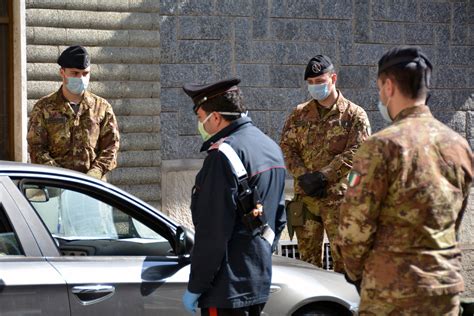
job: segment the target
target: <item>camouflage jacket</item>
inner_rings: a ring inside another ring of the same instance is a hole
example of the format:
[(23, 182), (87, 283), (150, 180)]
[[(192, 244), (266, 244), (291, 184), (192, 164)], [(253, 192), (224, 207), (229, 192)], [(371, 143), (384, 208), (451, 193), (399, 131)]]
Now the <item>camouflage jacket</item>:
[(62, 167), (86, 173), (92, 169), (96, 169), (103, 175), (116, 167), (117, 154), (119, 147), (119, 134), (117, 122), (111, 106), (106, 100), (86, 91), (82, 100), (77, 115), (73, 110), (69, 103), (64, 97), (61, 90), (40, 99), (34, 106), (30, 116), (27, 138), (31, 162), (36, 163)]
[(432, 117), (428, 106), (417, 106), (405, 109), (399, 113), (391, 126), (375, 134), (362, 145), (354, 158), (354, 166), (349, 175), (349, 188), (341, 206), (338, 247), (343, 257), (347, 273), (354, 280), (362, 278), (362, 290), (373, 290), (383, 296), (399, 298), (420, 295), (441, 295), (457, 293), (463, 290), (463, 280), (459, 273), (461, 266), (460, 258), (461, 254), (456, 241), (457, 232), (466, 204), (472, 179), (473, 159), (471, 150), (466, 140)]
[(346, 177), (352, 166), (352, 159), (355, 152), (362, 142), (370, 136), (370, 124), (366, 113), (362, 108), (343, 97), (339, 90), (338, 99), (329, 112), (322, 117), (318, 113), (316, 100), (312, 100), (297, 106), (286, 121), (282, 134), (280, 145), (284, 154), (286, 166), (295, 179), (295, 192), (299, 194), (304, 193), (297, 184), (296, 178), (306, 173), (319, 171), (325, 174), (329, 183), (327, 200), (332, 200), (336, 195), (340, 199), (347, 188)]

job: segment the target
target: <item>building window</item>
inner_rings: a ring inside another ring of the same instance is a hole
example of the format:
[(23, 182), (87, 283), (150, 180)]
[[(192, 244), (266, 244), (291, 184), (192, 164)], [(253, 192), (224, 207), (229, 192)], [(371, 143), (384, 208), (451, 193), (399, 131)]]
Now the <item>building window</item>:
[(11, 0), (0, 0), (0, 160), (12, 160), (13, 158), (11, 132), (13, 127), (11, 106), (12, 102), (12, 97), (11, 93), (12, 87), (12, 74), (11, 70), (12, 62), (12, 37), (11, 4)]

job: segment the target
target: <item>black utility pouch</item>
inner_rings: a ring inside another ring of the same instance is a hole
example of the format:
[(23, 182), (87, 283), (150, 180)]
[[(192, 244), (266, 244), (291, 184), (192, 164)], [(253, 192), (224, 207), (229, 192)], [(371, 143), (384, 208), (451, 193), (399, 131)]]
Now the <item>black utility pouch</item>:
[(307, 210), (305, 205), (301, 200), (297, 200), (293, 199), (295, 200), (287, 201), (286, 205), (287, 217), (289, 223), (293, 226), (304, 226), (305, 222), (305, 216), (307, 212)]
[(259, 194), (256, 187), (250, 188), (244, 186), (243, 190), (239, 193), (238, 198), (238, 203), (237, 207), (241, 215), (242, 221), (245, 227), (252, 231), (257, 228), (261, 227), (266, 223), (266, 219), (264, 214), (259, 215), (255, 216), (252, 211), (256, 208), (257, 204), (262, 204), (260, 198)]

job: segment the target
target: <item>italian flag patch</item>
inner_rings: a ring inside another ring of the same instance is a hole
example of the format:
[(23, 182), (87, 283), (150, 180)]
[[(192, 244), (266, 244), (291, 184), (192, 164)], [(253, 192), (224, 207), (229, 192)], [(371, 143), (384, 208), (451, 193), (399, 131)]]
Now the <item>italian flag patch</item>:
[(348, 175), (348, 183), (349, 187), (354, 187), (358, 185), (360, 183), (361, 177), (360, 173), (357, 172), (352, 170)]

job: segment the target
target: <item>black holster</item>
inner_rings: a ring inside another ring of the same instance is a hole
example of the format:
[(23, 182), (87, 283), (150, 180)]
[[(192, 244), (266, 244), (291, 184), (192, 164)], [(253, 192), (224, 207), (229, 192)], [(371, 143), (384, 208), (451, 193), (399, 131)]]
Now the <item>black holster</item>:
[(267, 222), (265, 215), (263, 214), (254, 217), (253, 210), (256, 208), (257, 204), (262, 204), (258, 191), (256, 186), (250, 188), (245, 180), (241, 184), (241, 190), (239, 190), (237, 207), (241, 216), (242, 221), (245, 227), (251, 231), (253, 231), (258, 228), (262, 228)]

